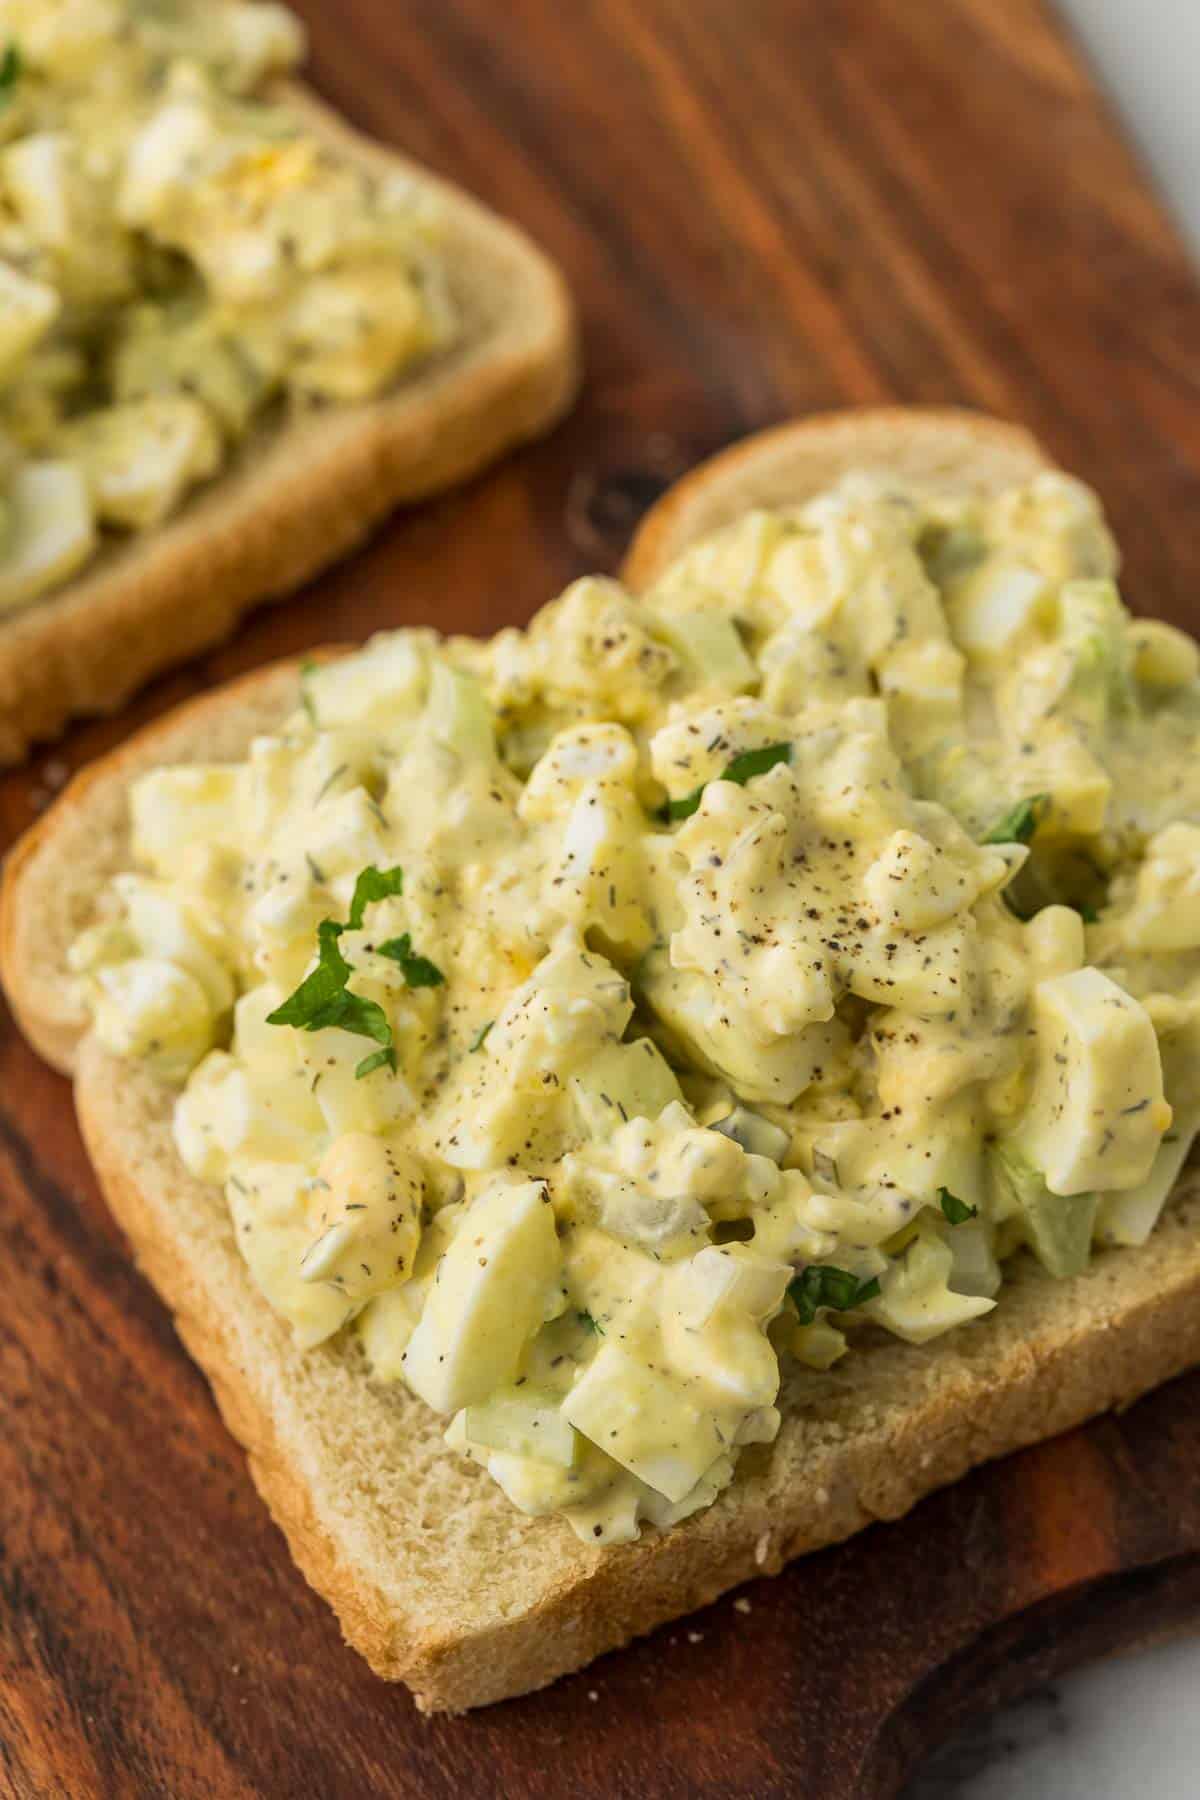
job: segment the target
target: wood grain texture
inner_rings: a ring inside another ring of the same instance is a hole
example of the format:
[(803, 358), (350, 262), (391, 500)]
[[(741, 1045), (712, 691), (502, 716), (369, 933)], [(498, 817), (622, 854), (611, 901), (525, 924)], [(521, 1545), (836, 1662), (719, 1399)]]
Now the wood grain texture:
[[(568, 269), (582, 305), (590, 379), (568, 426), (465, 492), (406, 518), (296, 604), (258, 617), (234, 644), (155, 687), (120, 720), (82, 729), (50, 760), (0, 782), (0, 827), (8, 843), (63, 774), (175, 700), (271, 656), (401, 621), (483, 631), (526, 616), (576, 572), (615, 565), (637, 515), (671, 477), (732, 437), (800, 411), (888, 399), (970, 403), (1021, 419), (1103, 493), (1127, 550), (1130, 594), (1136, 604), (1200, 626), (1200, 294), (1181, 250), (1075, 56), (1031, 0), (574, 0), (308, 0), (317, 87), (362, 124), (457, 178), (530, 229)], [(819, 1789), (827, 1800), (882, 1800), (954, 1720), (1068, 1664), (1200, 1618), (1200, 1376), (1177, 1383), (1117, 1418), (974, 1475), (894, 1527), (877, 1528), (748, 1592), (749, 1613), (727, 1601), (541, 1694), (462, 1721), (426, 1723), (339, 1644), (335, 1622), (294, 1571), (211, 1402), (98, 1199), (70, 1116), (67, 1090), (7, 1030), (0, 1047), (0, 1794), (19, 1796), (451, 1796), (774, 1796)]]

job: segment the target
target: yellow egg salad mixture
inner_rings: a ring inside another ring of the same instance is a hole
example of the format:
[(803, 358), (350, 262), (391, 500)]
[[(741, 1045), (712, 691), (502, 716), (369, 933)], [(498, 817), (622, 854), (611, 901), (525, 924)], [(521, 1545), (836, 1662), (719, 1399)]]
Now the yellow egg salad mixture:
[(301, 708), (239, 764), (161, 768), (131, 789), (133, 859), (71, 955), (103, 1044), (181, 1084), (173, 1129), (186, 1168), (224, 1191), (252, 1278), (304, 1347), (356, 1332), (376, 1379), (406, 1384), (448, 1421), (447, 1442), (485, 1468), (523, 1512), (563, 1514), (586, 1541), (623, 1541), (706, 1506), (732, 1478), (740, 1447), (776, 1437), (781, 1367), (827, 1370), (865, 1330), (920, 1344), (1002, 1307), (1005, 1260), (1024, 1245), (1054, 1277), (1082, 1271), (1096, 1245), (1140, 1245), (1153, 1228), (1200, 1120), (1200, 656), (1190, 637), (1125, 613), (1114, 580), (1116, 553), (1090, 492), (1049, 472), (988, 502), (909, 493), (862, 474), (795, 511), (754, 513), (690, 552), (643, 597), (608, 579), (579, 580), (531, 622), (482, 643), (403, 629), (303, 674)]
[(253, 97), (303, 54), (301, 26), (283, 6), (228, 0), (0, 0), (0, 611), (25, 605), (85, 568), (108, 535), (152, 529), (176, 510), (191, 490), (220, 471), (267, 408), (358, 401), (377, 395), (417, 359), (449, 340), (453, 327), (436, 252), (436, 210), (402, 175), (374, 175), (315, 138), (286, 106)]

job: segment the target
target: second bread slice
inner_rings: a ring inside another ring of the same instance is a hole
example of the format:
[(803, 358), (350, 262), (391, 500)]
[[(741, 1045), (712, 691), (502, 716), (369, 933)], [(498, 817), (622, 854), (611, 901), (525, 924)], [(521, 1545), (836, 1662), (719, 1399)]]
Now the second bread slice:
[(113, 540), (77, 579), (21, 611), (0, 619), (0, 764), (19, 760), (34, 742), (59, 733), (72, 716), (113, 711), (153, 675), (226, 637), (249, 607), (288, 594), (353, 547), (396, 506), (425, 499), (475, 474), (509, 449), (548, 430), (569, 406), (579, 382), (576, 328), (570, 297), (560, 272), (521, 231), (448, 182), (353, 130), (302, 87), (288, 85), (280, 96), (313, 134), (370, 169), (407, 175), (438, 202), (442, 226), (441, 251), (461, 330), (456, 342), (374, 401), (266, 423), (251, 434), (221, 475), (160, 528), (125, 541)]

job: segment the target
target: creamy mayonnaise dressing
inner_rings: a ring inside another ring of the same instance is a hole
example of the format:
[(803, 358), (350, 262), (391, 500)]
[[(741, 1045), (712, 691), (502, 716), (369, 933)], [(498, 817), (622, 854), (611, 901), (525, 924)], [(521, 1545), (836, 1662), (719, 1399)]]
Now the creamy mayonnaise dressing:
[(796, 510), (752, 514), (688, 553), (643, 597), (603, 578), (579, 581), (531, 622), (485, 644), (402, 630), (303, 674), (301, 706), (239, 764), (156, 769), (131, 788), (132, 862), (71, 954), (102, 1042), (180, 1083), (175, 1141), (194, 1175), (224, 1185), (240, 1248), (261, 1291), (306, 1347), (353, 1330), (378, 1380), (401, 1381), (448, 1419), (448, 1443), (484, 1466), (523, 1511), (563, 1514), (587, 1541), (620, 1541), (706, 1506), (732, 1478), (740, 1447), (776, 1436), (781, 1363), (826, 1369), (867, 1326), (922, 1344), (1001, 1305), (1004, 1259), (1024, 1245), (1056, 1276), (1082, 1270), (1094, 1246), (1146, 1240), (1200, 1118), (1200, 656), (1183, 633), (1126, 615), (1114, 584), (1116, 556), (1092, 495), (1062, 474), (987, 500), (911, 492), (864, 474)]
[(0, 0), (0, 611), (28, 603), (85, 567), (107, 534), (151, 529), (175, 511), (194, 487), (219, 471), (266, 408), (285, 400), (294, 407), (370, 399), (451, 334), (453, 326), (436, 251), (436, 216), (405, 178), (372, 174), (311, 136), (285, 103), (260, 97), (303, 53), (302, 28), (285, 6), (228, 0)]

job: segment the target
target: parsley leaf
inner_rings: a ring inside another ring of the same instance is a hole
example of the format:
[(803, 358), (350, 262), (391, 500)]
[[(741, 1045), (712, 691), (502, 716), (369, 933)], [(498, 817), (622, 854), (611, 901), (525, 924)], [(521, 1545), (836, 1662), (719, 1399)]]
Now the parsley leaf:
[(606, 1335), (604, 1329), (589, 1311), (581, 1310), (577, 1316), (581, 1325), (593, 1333), (602, 1336)]
[(382, 1007), (376, 1002), (352, 992), (345, 986), (353, 970), (341, 953), (337, 941), (346, 927), (328, 919), (318, 926), (319, 964), (284, 1003), (267, 1017), (267, 1023), (290, 1026), (310, 1032), (334, 1027), (369, 1038), (383, 1047), (356, 1066), (357, 1079), (384, 1064), (395, 1070), (391, 1025)]
[(980, 840), (984, 845), (996, 845), (1012, 843), (1028, 844), (1032, 841), (1050, 796), (1045, 793), (1025, 797), (999, 818)]
[(788, 1291), (794, 1303), (802, 1326), (814, 1323), (819, 1306), (838, 1311), (848, 1311), (880, 1295), (880, 1283), (877, 1277), (861, 1280), (852, 1273), (832, 1266), (809, 1264), (789, 1285)]
[(938, 1201), (944, 1215), (950, 1224), (956, 1226), (976, 1217), (979, 1207), (967, 1204), (943, 1186), (938, 1189)]
[(301, 983), (294, 993), (267, 1017), (266, 1023), (294, 1026), (299, 1029), (318, 1029), (309, 1022), (334, 1002), (343, 990), (352, 971), (339, 949), (338, 940), (345, 927), (328, 918), (318, 925), (318, 966)]
[(357, 879), (351, 903), (348, 924), (350, 929), (355, 930), (362, 928), (366, 906), (390, 896), (399, 895), (403, 892), (403, 870), (398, 866), (382, 871), (372, 865), (363, 869)]
[(445, 978), (441, 970), (428, 958), (413, 952), (410, 936), (407, 932), (376, 946), (376, 953), (396, 962), (401, 967), (407, 986), (414, 989), (438, 986), (444, 983)]
[[(381, 1047), (355, 1066), (358, 1080), (384, 1065), (395, 1072), (396, 1062), (391, 1023), (379, 1003), (350, 991), (347, 984), (354, 970), (341, 951), (339, 941), (345, 930), (361, 928), (367, 905), (402, 891), (403, 875), (399, 866), (382, 872), (371, 865), (358, 874), (347, 923), (326, 919), (318, 925), (318, 964), (280, 1006), (267, 1016), (267, 1023), (313, 1032), (332, 1027), (371, 1039)], [(400, 962), (410, 987), (438, 985), (445, 978), (428, 959), (413, 954), (407, 933), (381, 946), (381, 952)]]
[[(783, 762), (790, 762), (792, 751), (791, 742), (782, 742), (743, 752), (733, 758), (719, 778), (741, 785)], [(702, 783), (690, 793), (678, 799), (668, 800), (659, 810), (658, 816), (664, 822), (672, 822), (691, 816), (698, 810), (706, 784)]]
[(486, 1022), (479, 1030), (469, 1047), (468, 1053), (475, 1053), (481, 1051), (496, 1021), (494, 1019)]
[(18, 44), (10, 39), (0, 59), (0, 106), (8, 105), (23, 69), (23, 60)]
[(376, 1002), (356, 994), (345, 988), (333, 1000), (313, 1015), (303, 1028), (310, 1031), (333, 1027), (370, 1038), (390, 1051), (392, 1036), (391, 1027), (383, 1008)]
[(781, 762), (790, 762), (792, 751), (791, 742), (781, 742), (740, 753), (732, 760), (724, 772), (722, 779), (743, 785), (751, 779), (770, 770)]

